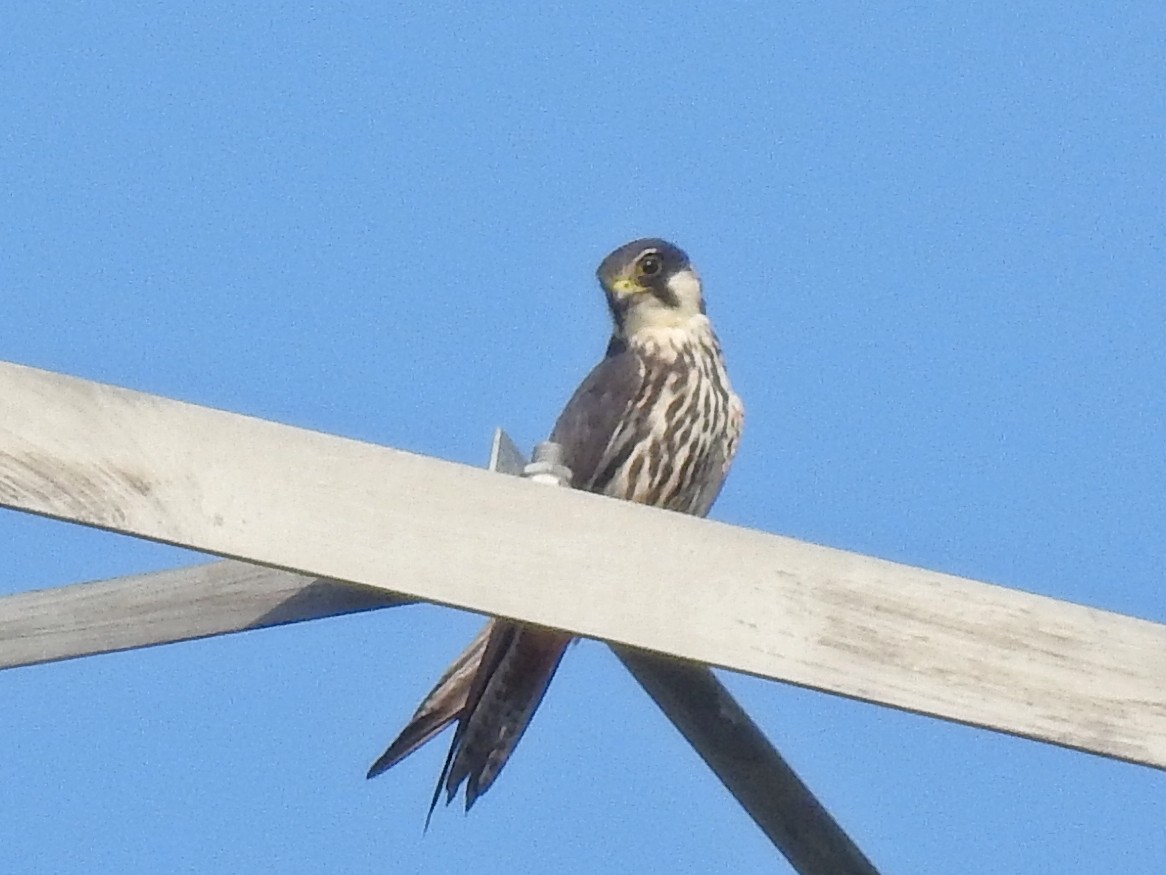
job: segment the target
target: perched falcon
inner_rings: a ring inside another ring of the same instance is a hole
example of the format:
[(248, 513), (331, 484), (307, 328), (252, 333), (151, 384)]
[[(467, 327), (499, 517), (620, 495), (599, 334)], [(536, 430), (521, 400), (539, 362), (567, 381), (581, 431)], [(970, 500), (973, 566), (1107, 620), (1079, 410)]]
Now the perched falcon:
[[(604, 358), (580, 385), (558, 419), (550, 439), (562, 446), (575, 488), (703, 517), (715, 501), (737, 448), (744, 410), (729, 384), (719, 343), (707, 318), (699, 278), (684, 251), (661, 239), (640, 239), (620, 247), (604, 259), (596, 271), (610, 309), (614, 329)], [(493, 618), (440, 678), (400, 735), (370, 769), (369, 778), (384, 772), (456, 720), (455, 735), (430, 808), (430, 815), (444, 787), (449, 803), (464, 781), (466, 810), (492, 785), (529, 723), (572, 637), (559, 631)]]

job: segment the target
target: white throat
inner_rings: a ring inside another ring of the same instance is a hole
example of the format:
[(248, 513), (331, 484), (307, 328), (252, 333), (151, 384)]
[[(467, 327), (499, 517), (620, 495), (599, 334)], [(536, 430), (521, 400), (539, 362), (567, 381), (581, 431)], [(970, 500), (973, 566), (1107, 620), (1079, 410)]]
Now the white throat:
[(670, 306), (650, 293), (642, 293), (637, 301), (624, 315), (623, 332), (627, 338), (646, 330), (688, 328), (700, 320), (707, 327), (707, 320), (701, 312), (702, 291), (699, 278), (693, 270), (687, 268), (669, 278), (668, 287), (677, 302), (676, 306)]

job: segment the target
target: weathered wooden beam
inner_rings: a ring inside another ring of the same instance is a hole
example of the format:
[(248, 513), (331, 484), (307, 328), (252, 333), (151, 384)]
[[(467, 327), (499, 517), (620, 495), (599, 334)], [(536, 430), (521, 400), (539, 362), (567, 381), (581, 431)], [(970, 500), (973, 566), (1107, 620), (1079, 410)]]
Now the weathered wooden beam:
[(0, 596), (0, 669), (156, 645), (392, 606), (413, 601), (378, 588), (343, 583), (227, 560), (167, 571)]
[[(228, 560), (191, 567), (0, 597), (0, 669), (266, 627), (407, 603), (405, 599), (375, 588), (318, 579)], [(874, 868), (708, 668), (616, 645), (617, 655), (756, 823), (801, 875), (878, 875)], [(489, 470), (521, 475), (525, 459), (501, 429), (495, 433)]]
[(546, 489), (489, 472), (10, 364), (0, 364), (0, 504), (322, 578), (346, 580), (794, 683), (1163, 768), (1166, 760), (1166, 626), (907, 566), (565, 490)]
[[(231, 560), (223, 560), (189, 567), (0, 596), (0, 670), (15, 667), (164, 644), (411, 603), (417, 600), (377, 588), (303, 575)], [(519, 475), (526, 459), (500, 428), (493, 439), (488, 469)]]

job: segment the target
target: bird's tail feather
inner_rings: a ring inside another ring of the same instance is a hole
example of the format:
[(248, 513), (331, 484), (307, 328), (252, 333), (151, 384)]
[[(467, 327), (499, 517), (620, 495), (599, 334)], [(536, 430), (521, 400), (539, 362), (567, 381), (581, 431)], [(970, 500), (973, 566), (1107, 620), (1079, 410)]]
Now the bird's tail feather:
[(528, 726), (572, 637), (560, 631), (495, 619), (490, 631), (480, 662), (460, 715), (456, 732), (430, 807), (430, 817), (444, 787), (448, 804), (462, 785), (466, 781), (466, 811), (489, 788), (496, 779)]
[(457, 728), (427, 815), (426, 825), (444, 789), (449, 803), (462, 784), (466, 783), (466, 810), (493, 784), (524, 733), (544, 695), (571, 638), (563, 632), (492, 618), (444, 673), (418, 707), (408, 724), (367, 772), (370, 779), (391, 768), (456, 721)]
[(447, 726), (460, 718), (487, 645), (495, 620), (490, 620), (438, 680), (399, 735), (370, 768), (366, 776), (371, 779), (383, 773), (440, 733)]

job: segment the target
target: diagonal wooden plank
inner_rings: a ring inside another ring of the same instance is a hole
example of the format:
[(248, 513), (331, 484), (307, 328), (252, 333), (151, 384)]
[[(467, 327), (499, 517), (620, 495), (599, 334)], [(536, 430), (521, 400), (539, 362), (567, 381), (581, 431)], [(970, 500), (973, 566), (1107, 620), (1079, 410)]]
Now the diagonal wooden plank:
[[(409, 601), (375, 588), (324, 580), (227, 560), (192, 567), (0, 597), (0, 668), (10, 667), (179, 641), (403, 604)], [(617, 655), (767, 836), (801, 875), (878, 875), (875, 870), (708, 668), (627, 648), (616, 648)], [(521, 475), (524, 457), (504, 432), (497, 430), (492, 447), (489, 469)]]
[(708, 668), (628, 648), (612, 646), (618, 657), (772, 842), (800, 875), (878, 875), (877, 870), (808, 788), (722, 684)]
[(1166, 768), (1166, 626), (894, 563), (565, 490), (542, 489), (514, 478), (5, 363), (0, 368), (0, 504), (314, 576), (353, 581), (490, 614), (508, 617), (1142, 763)]
[(0, 669), (206, 637), (403, 604), (414, 600), (376, 588), (338, 582), (227, 560), (173, 570), (9, 595), (0, 598)]
[[(15, 667), (182, 641), (411, 603), (417, 600), (381, 589), (308, 576), (231, 560), (226, 560), (176, 569), (0, 596), (0, 670)], [(519, 449), (500, 428), (492, 441), (489, 470), (520, 474), (525, 461)]]
[[(417, 600), (381, 589), (308, 576), (230, 560), (225, 560), (183, 568), (0, 596), (0, 669), (169, 643), (411, 603)], [(521, 452), (500, 428), (492, 441), (489, 468), (520, 474), (524, 463)]]

